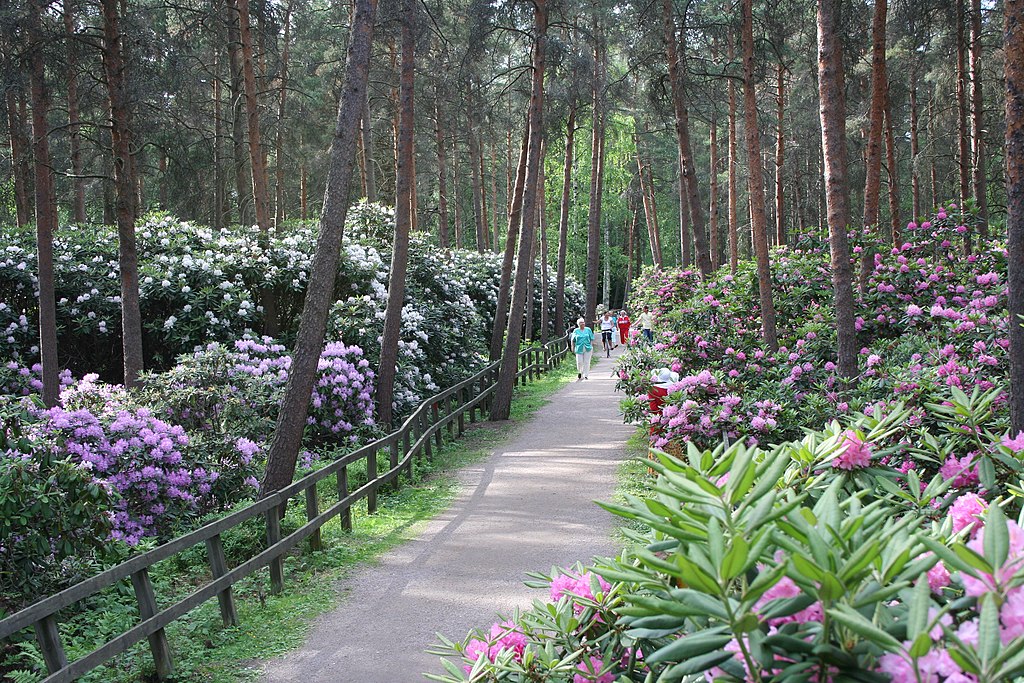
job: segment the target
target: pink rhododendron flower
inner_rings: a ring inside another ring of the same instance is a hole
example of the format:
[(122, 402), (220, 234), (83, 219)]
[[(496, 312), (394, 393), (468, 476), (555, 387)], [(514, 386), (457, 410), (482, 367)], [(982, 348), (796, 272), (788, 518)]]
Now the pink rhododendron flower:
[(1008, 435), (1004, 435), (1001, 440), (1002, 445), (1012, 450), (1015, 454), (1024, 451), (1024, 431), (1021, 431), (1015, 438), (1011, 439)]
[(1024, 635), (1024, 589), (1018, 587), (1010, 590), (1005, 602), (1000, 609), (1000, 619), (1002, 626), (1002, 639), (1005, 645), (1009, 641)]
[(973, 524), (972, 534), (976, 533), (980, 526), (980, 516), (988, 507), (986, 502), (974, 493), (964, 493), (955, 500), (948, 511), (952, 521), (953, 533), (957, 533)]
[(579, 663), (577, 669), (584, 673), (574, 675), (573, 683), (614, 683), (615, 679), (615, 674), (608, 672), (597, 675), (604, 667), (604, 661), (598, 657), (590, 656), (588, 660)]
[(841, 443), (845, 444), (845, 450), (833, 459), (832, 466), (837, 469), (850, 470), (866, 467), (870, 465), (872, 455), (870, 445), (864, 441), (854, 430), (846, 430), (842, 435)]
[(931, 590), (935, 593), (940, 593), (942, 588), (950, 585), (950, 573), (941, 561), (927, 571), (927, 579)]

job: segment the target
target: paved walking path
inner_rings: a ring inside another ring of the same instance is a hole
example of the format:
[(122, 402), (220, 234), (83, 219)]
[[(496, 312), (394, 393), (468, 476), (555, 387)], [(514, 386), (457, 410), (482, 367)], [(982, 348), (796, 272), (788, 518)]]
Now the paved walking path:
[(424, 680), (422, 672), (443, 673), (439, 658), (424, 652), (435, 643), (436, 631), (458, 641), (473, 627), (489, 628), (497, 612), (509, 615), (516, 607), (525, 608), (546, 593), (522, 585), (527, 571), (544, 571), (620, 550), (611, 537), (615, 523), (611, 515), (594, 504), (594, 500), (607, 500), (613, 494), (617, 466), (625, 457), (625, 442), (634, 429), (622, 423), (611, 371), (612, 360), (602, 358), (591, 368), (590, 379), (565, 386), (487, 460), (464, 468), (459, 475), (464, 487), (450, 509), (429, 522), (418, 537), (385, 555), (379, 564), (358, 571), (340, 587), (347, 593), (340, 606), (319, 618), (303, 648), (265, 664), (265, 683), (403, 683)]

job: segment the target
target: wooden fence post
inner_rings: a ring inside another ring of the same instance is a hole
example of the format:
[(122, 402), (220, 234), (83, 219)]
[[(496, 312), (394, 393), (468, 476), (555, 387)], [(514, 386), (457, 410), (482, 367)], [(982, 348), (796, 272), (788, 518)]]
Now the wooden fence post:
[[(445, 397), (445, 414), (446, 418), (451, 416), (453, 411), (453, 396), (450, 394)], [(448, 434), (450, 439), (454, 439), (455, 429), (455, 422), (449, 419), (447, 426)]]
[(48, 673), (54, 673), (67, 666), (67, 659), (60, 638), (58, 625), (55, 616), (51, 614), (36, 622), (34, 626), (36, 638), (44, 658)]
[[(340, 501), (348, 496), (348, 481), (347, 466), (342, 466), (338, 472), (336, 481), (338, 500)], [(342, 530), (348, 532), (352, 531), (352, 523), (351, 506), (346, 506), (340, 514), (340, 521)]]
[(464, 388), (460, 388), (458, 391), (457, 404), (458, 416), (457, 420), (458, 434), (459, 438), (464, 434), (465, 428), (465, 410), (464, 408), (465, 402), (463, 398), (464, 394)]
[[(390, 458), (390, 467), (393, 471), (397, 467), (400, 459), (398, 451), (399, 445), (397, 438), (391, 443)], [(392, 490), (397, 491), (400, 487), (400, 483), (398, 473), (392, 481)]]
[[(433, 449), (431, 440), (429, 437), (424, 440), (423, 447), (427, 459), (431, 461), (433, 460)], [(421, 431), (421, 436), (426, 435), (430, 424), (429, 418), (427, 413), (425, 410), (421, 415), (422, 426)]]
[[(316, 483), (305, 489), (306, 512), (307, 522), (316, 518), (319, 514), (318, 493)], [(323, 549), (322, 541), (321, 528), (316, 528), (309, 537), (309, 546), (311, 551), (318, 551)]]
[[(136, 597), (141, 619), (145, 621), (151, 618), (158, 612), (158, 608), (148, 570), (144, 567), (131, 575), (131, 580)], [(173, 671), (173, 664), (164, 629), (160, 629), (148, 636), (151, 652), (156, 666), (157, 678), (163, 680), (169, 677)]]
[[(220, 535), (218, 534), (206, 540), (206, 546), (212, 576), (216, 579), (227, 573), (227, 567)], [(233, 626), (238, 624), (237, 612), (233, 598), (232, 588), (229, 586), (222, 591), (218, 593), (218, 601), (224, 626)]]
[[(377, 450), (374, 449), (368, 454), (366, 463), (367, 475), (367, 481), (372, 482), (377, 479)], [(376, 487), (372, 487), (368, 490), (367, 497), (367, 514), (374, 514), (377, 509), (377, 491)]]
[[(432, 406), (432, 415), (433, 425), (436, 426), (440, 421), (439, 402), (435, 402)], [(442, 447), (442, 431), (439, 427), (435, 432), (435, 440), (436, 446), (439, 451)]]
[[(268, 548), (272, 547), (281, 540), (280, 511), (280, 507), (273, 507), (265, 513), (267, 544)], [(279, 555), (271, 560), (269, 565), (271, 581), (271, 593), (276, 595), (283, 591), (284, 571), (283, 565), (284, 563), (283, 555)]]

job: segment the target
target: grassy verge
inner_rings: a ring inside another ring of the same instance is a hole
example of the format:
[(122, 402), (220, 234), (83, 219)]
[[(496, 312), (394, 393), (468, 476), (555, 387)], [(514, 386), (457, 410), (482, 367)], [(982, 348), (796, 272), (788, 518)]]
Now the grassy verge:
[[(615, 503), (622, 504), (626, 503), (626, 496), (648, 497), (655, 478), (646, 464), (649, 442), (648, 433), (642, 428), (638, 428), (628, 441), (626, 448), (629, 457), (619, 465), (617, 476), (617, 487), (612, 499)], [(630, 542), (623, 530), (644, 531), (648, 530), (647, 526), (635, 521), (616, 518), (621, 524), (616, 528), (615, 539), (627, 546)]]
[[(575, 378), (575, 368), (570, 357), (556, 370), (517, 390), (509, 422), (471, 425), (463, 438), (446, 442), (431, 462), (416, 463), (416, 479), (396, 492), (380, 493), (378, 513), (367, 516), (365, 506), (353, 509), (353, 531), (344, 533), (336, 520), (322, 527), (323, 551), (305, 551), (286, 558), (284, 592), (269, 596), (265, 570), (236, 584), (234, 590), (240, 626), (223, 628), (216, 601), (208, 602), (166, 628), (175, 663), (174, 681), (223, 683), (255, 679), (259, 672), (253, 660), (277, 656), (302, 644), (314, 617), (333, 608), (338, 602), (337, 583), (348, 574), (416, 534), (420, 525), (447, 508), (459, 489), (456, 470), (488, 456), (546, 402), (554, 391)], [(70, 661), (84, 656), (105, 641), (138, 622), (130, 585), (117, 585), (94, 596), (83, 613), (62, 624), (62, 638)], [(150, 571), (161, 608), (181, 598), (206, 579), (205, 554), (200, 546), (181, 558), (156, 564)], [(145, 641), (80, 680), (124, 683), (151, 680), (155, 673)], [(262, 526), (255, 523), (234, 529), (222, 536), (227, 554), (243, 556), (262, 543)], [(34, 681), (40, 678), (26, 670), (33, 664), (41, 670), (42, 663), (32, 641), (26, 641), (19, 660), (29, 666), (15, 681)], [(305, 522), (303, 506), (291, 505), (282, 524), (285, 533)], [(318, 488), (323, 510), (337, 499), (330, 477)]]

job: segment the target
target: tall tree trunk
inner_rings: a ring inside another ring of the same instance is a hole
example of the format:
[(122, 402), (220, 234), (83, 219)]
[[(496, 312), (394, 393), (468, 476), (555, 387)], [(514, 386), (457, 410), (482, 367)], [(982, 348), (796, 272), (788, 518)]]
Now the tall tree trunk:
[(454, 206), (454, 248), (462, 248), (463, 244), (463, 227), (461, 203), (459, 199), (459, 189), (460, 185), (459, 180), (459, 153), (457, 135), (453, 134), (453, 155), (452, 153), (453, 171), (452, 198)]
[(637, 138), (637, 154), (638, 176), (641, 189), (641, 193), (651, 252), (653, 265), (658, 269), (663, 268), (663, 256), (660, 241), (660, 234), (658, 225), (654, 194), (651, 180), (650, 168), (643, 158), (638, 136)]
[(225, 224), (230, 222), (230, 210), (227, 203), (227, 196), (223, 168), (224, 163), (223, 146), (222, 92), (220, 61), (220, 50), (218, 46), (214, 48), (213, 74), (214, 135), (213, 146), (214, 166), (213, 170), (214, 178), (214, 191), (213, 226), (216, 231), (220, 231), (225, 228)]
[(26, 123), (18, 102), (18, 96), (13, 88), (9, 88), (6, 93), (7, 116), (10, 135), (10, 144), (15, 197), (16, 218), (18, 227), (26, 225), (30, 222), (33, 209), (28, 184), (26, 180), (29, 176), (29, 153), (30, 143), (25, 132)]
[(305, 222), (308, 218), (308, 209), (307, 200), (308, 196), (307, 177), (307, 168), (304, 160), (300, 162), (300, 204), (301, 220)]
[(53, 240), (57, 225), (57, 210), (48, 140), (49, 133), (46, 119), (50, 104), (48, 89), (45, 79), (44, 49), (45, 41), (42, 25), (45, 9), (44, 0), (30, 0), (27, 29), (30, 44), (27, 52), (31, 86), (30, 91), (32, 106), (32, 149), (34, 160), (36, 221), (40, 351), (43, 384), (42, 395), (46, 407), (53, 407), (58, 403), (60, 390), (58, 371), (55, 289), (53, 257)]
[(501, 357), (503, 342), (507, 324), (510, 293), (517, 243), (522, 217), (529, 137), (529, 122), (526, 122), (513, 191), (512, 204), (509, 214), (505, 246), (500, 278), (495, 316), (490, 343), (490, 360), (494, 361)]
[(372, 131), (372, 122), (369, 104), (369, 93), (367, 89), (360, 119), (361, 131), (361, 145), (365, 167), (363, 182), (364, 182), (366, 197), (369, 202), (378, 202), (377, 192), (376, 172), (373, 156)]
[(560, 206), (558, 251), (556, 269), (555, 314), (555, 332), (560, 335), (566, 330), (564, 288), (565, 284), (569, 215), (570, 211), (572, 175), (574, 148), (574, 140), (576, 129), (576, 103), (574, 98), (570, 103), (566, 126), (565, 155), (564, 159), (562, 192)]
[[(696, 262), (702, 275), (707, 276), (712, 271), (705, 234), (705, 227), (703, 210), (696, 179), (696, 172), (689, 135), (688, 114), (685, 99), (685, 89), (680, 53), (677, 48), (676, 27), (672, 0), (662, 0), (664, 36), (675, 119), (675, 128), (679, 153), (682, 160), (683, 174), (688, 195), (687, 200), (694, 239), (696, 255)], [(681, 51), (685, 55), (685, 43)]]
[[(1024, 314), (1024, 0), (1006, 0), (1004, 7), (1005, 103), (1005, 151), (1007, 184), (1008, 282), (1008, 311), (1010, 320), (1019, 321)], [(1009, 326), (1010, 392), (1011, 434), (1018, 434), (1024, 430), (1024, 327), (1013, 323)]]
[(386, 428), (392, 427), (393, 413), (394, 383), (397, 370), (398, 348), (402, 322), (401, 315), (404, 304), (410, 233), (412, 227), (413, 213), (412, 195), (415, 180), (413, 164), (414, 150), (414, 61), (415, 47), (414, 20), (416, 8), (415, 0), (403, 0), (401, 39), (401, 60), (397, 160), (395, 230), (388, 288), (388, 295), (381, 346), (380, 364), (378, 368), (377, 401), (379, 422)]
[(847, 181), (846, 118), (844, 95), (845, 78), (843, 68), (842, 41), (838, 14), (843, 0), (818, 0), (817, 17), (818, 76), (824, 171), (826, 189), (832, 277), (836, 313), (838, 368), (840, 376), (851, 378), (857, 375), (857, 349), (854, 316), (853, 274), (847, 232), (850, 222), (850, 212)]
[(752, 231), (752, 238), (757, 268), (762, 333), (765, 344), (774, 352), (778, 349), (775, 308), (773, 300), (767, 234), (760, 137), (757, 119), (757, 108), (754, 75), (752, 0), (742, 0), (743, 26), (743, 49), (745, 112), (745, 133), (748, 157)]
[(917, 97), (917, 66), (915, 61), (911, 68), (909, 100), (910, 116), (910, 132), (911, 154), (912, 161), (911, 166), (912, 204), (912, 220), (918, 220), (922, 216), (920, 179), (918, 169), (920, 162), (920, 157), (918, 130)]
[[(738, 155), (738, 146), (736, 126), (736, 114), (737, 110), (734, 79), (730, 78), (728, 82), (728, 99), (729, 103), (728, 118), (728, 234), (730, 271), (735, 276), (738, 266), (738, 181), (737, 177)], [(732, 63), (735, 57), (734, 44), (734, 37), (730, 31), (727, 50), (729, 62)]]
[(288, 68), (290, 45), (290, 29), (292, 6), (291, 0), (285, 6), (283, 45), (281, 57), (281, 64), (278, 106), (278, 121), (276, 138), (275, 165), (276, 174), (275, 191), (275, 229), (279, 231), (286, 217), (285, 207), (284, 176), (284, 148), (286, 105), (286, 97), (288, 86)]
[(777, 91), (776, 95), (777, 115), (775, 166), (775, 210), (776, 244), (782, 246), (787, 245), (784, 217), (784, 190), (783, 175), (785, 152), (784, 122), (785, 106), (785, 68), (780, 55), (780, 60), (777, 66)]
[(974, 198), (980, 223), (978, 227), (980, 237), (984, 240), (988, 238), (988, 224), (987, 185), (984, 134), (984, 103), (982, 89), (982, 81), (981, 58), (982, 54), (981, 33), (981, 0), (971, 0), (970, 57), (972, 109), (973, 174)]
[(496, 253), (500, 248), (500, 238), (498, 202), (497, 185), (497, 156), (495, 147), (492, 142), (491, 148), (491, 157), (492, 167), (490, 191), (491, 223), (491, 230), (493, 237), (493, 244), (492, 248)]
[(437, 145), (438, 175), (438, 237), (440, 247), (446, 250), (450, 248), (448, 217), (447, 169), (446, 160), (445, 137), (442, 125), (440, 100), (442, 95), (438, 89), (436, 93), (435, 108), (435, 133)]
[[(969, 107), (967, 92), (967, 74), (964, 0), (954, 0), (955, 8), (956, 58), (957, 62), (956, 81), (959, 163), (959, 206), (964, 207), (967, 201), (972, 198), (971, 181), (971, 155), (968, 128)], [(969, 253), (973, 252), (971, 231), (969, 229), (964, 235), (965, 252)]]
[(474, 123), (474, 115), (470, 114), (469, 121), (470, 125), (467, 131), (469, 142), (469, 152), (471, 172), (474, 215), (476, 234), (476, 246), (479, 253), (484, 253), (487, 249), (487, 235), (481, 172), (481, 167), (478, 161), (480, 157), (479, 146)]
[(710, 156), (710, 193), (709, 208), (709, 244), (711, 265), (714, 270), (721, 264), (721, 248), (718, 221), (719, 217), (718, 194), (718, 169), (719, 163), (717, 129), (717, 109), (712, 107), (710, 127), (709, 152)]
[(481, 185), (481, 205), (482, 239), (486, 250), (496, 250), (492, 240), (490, 226), (490, 218), (487, 189), (487, 176), (485, 162), (485, 154), (486, 146), (481, 126), (478, 141), (478, 156), (475, 162), (478, 166)]
[[(631, 212), (632, 216), (628, 225), (626, 239), (627, 243), (626, 256), (626, 265), (627, 269), (623, 297), (623, 307), (627, 305), (634, 275), (634, 251), (636, 248), (635, 237), (639, 211), (637, 207), (634, 205)], [(625, 345), (629, 340), (622, 340)]]
[(680, 265), (685, 268), (691, 264), (689, 219), (690, 211), (688, 203), (689, 197), (685, 180), (685, 161), (681, 155), (677, 157), (680, 170), (680, 176), (678, 189), (679, 193), (679, 211), (680, 215), (679, 230), (680, 252)]
[(535, 239), (531, 249), (527, 272), (527, 286), (526, 307), (524, 325), (524, 340), (533, 342), (534, 337), (534, 321), (536, 294), (535, 296), (536, 270), (535, 264), (538, 247), (536, 239)]
[(135, 386), (143, 365), (142, 331), (139, 298), (138, 262), (135, 234), (135, 224), (137, 208), (136, 180), (134, 176), (135, 166), (132, 159), (133, 136), (123, 55), (122, 35), (119, 26), (118, 0), (102, 0), (104, 46), (103, 57), (110, 109), (111, 130), (116, 196), (116, 211), (121, 289), (124, 382), (127, 387)]
[(244, 104), (245, 97), (242, 53), (238, 14), (233, 0), (225, 0), (230, 77), (229, 88), (232, 116), (232, 134), (235, 188), (237, 196), (239, 225), (251, 226), (254, 219), (251, 198), (252, 187), (250, 174), (248, 170), (248, 157), (245, 145), (245, 129)]
[(81, 151), (80, 118), (77, 71), (78, 65), (78, 48), (75, 36), (74, 5), (72, 0), (63, 0), (63, 20), (67, 45), (67, 75), (66, 79), (68, 114), (68, 130), (72, 179), (72, 218), (78, 225), (87, 221), (85, 205), (85, 181), (83, 177), (83, 165)]
[[(547, 344), (549, 339), (549, 290), (547, 216), (546, 211), (546, 176), (544, 164), (540, 164), (538, 171), (538, 210), (539, 214), (538, 219), (540, 258), (541, 290), (540, 305), (541, 344)], [(546, 143), (542, 140), (542, 159), (546, 157)]]
[(229, 4), (238, 12), (239, 24), (239, 35), (241, 47), (244, 96), (248, 136), (249, 160), (256, 218), (261, 242), (265, 244), (269, 241), (270, 221), (268, 184), (262, 146), (259, 118), (259, 108), (254, 63), (249, 8), (249, 0), (228, 0)]
[(887, 93), (884, 112), (885, 126), (886, 162), (888, 174), (888, 194), (890, 221), (890, 239), (893, 246), (899, 246), (901, 233), (899, 201), (899, 174), (895, 152), (895, 141), (894, 126), (892, 118), (890, 100)]
[(590, 323), (596, 319), (596, 313), (601, 244), (600, 245), (601, 209), (601, 185), (600, 181), (601, 169), (601, 142), (604, 134), (603, 125), (603, 89), (601, 63), (601, 37), (595, 29), (594, 68), (592, 87), (592, 130), (590, 200), (588, 216), (586, 275), (586, 294), (585, 317)]
[[(871, 97), (869, 115), (870, 124), (865, 153), (866, 174), (864, 200), (863, 226), (877, 235), (880, 212), (880, 189), (884, 112), (884, 106), (888, 84), (885, 60), (887, 4), (887, 0), (875, 0), (872, 28), (872, 52)], [(861, 295), (865, 293), (868, 279), (873, 265), (873, 252), (865, 245), (861, 253), (859, 287)]]
[(354, 0), (355, 12), (349, 35), (345, 83), (340, 96), (337, 120), (328, 157), (328, 173), (319, 233), (287, 382), (267, 460), (266, 472), (261, 488), (263, 496), (288, 485), (292, 480), (306, 422), (311, 394), (323, 345), (328, 314), (334, 300), (333, 293), (348, 206), (349, 189), (353, 174), (353, 164), (360, 119), (365, 105), (370, 55), (377, 0)]
[(490, 420), (507, 420), (510, 414), (513, 389), (516, 383), (524, 307), (527, 294), (528, 269), (531, 265), (530, 254), (534, 244), (536, 223), (538, 214), (537, 203), (541, 199), (538, 192), (540, 167), (543, 162), (542, 156), (543, 108), (546, 35), (547, 25), (547, 0), (534, 0), (535, 38), (529, 120), (529, 140), (522, 212), (522, 226), (518, 248), (517, 265), (505, 347), (501, 362), (499, 377), (491, 408)]

